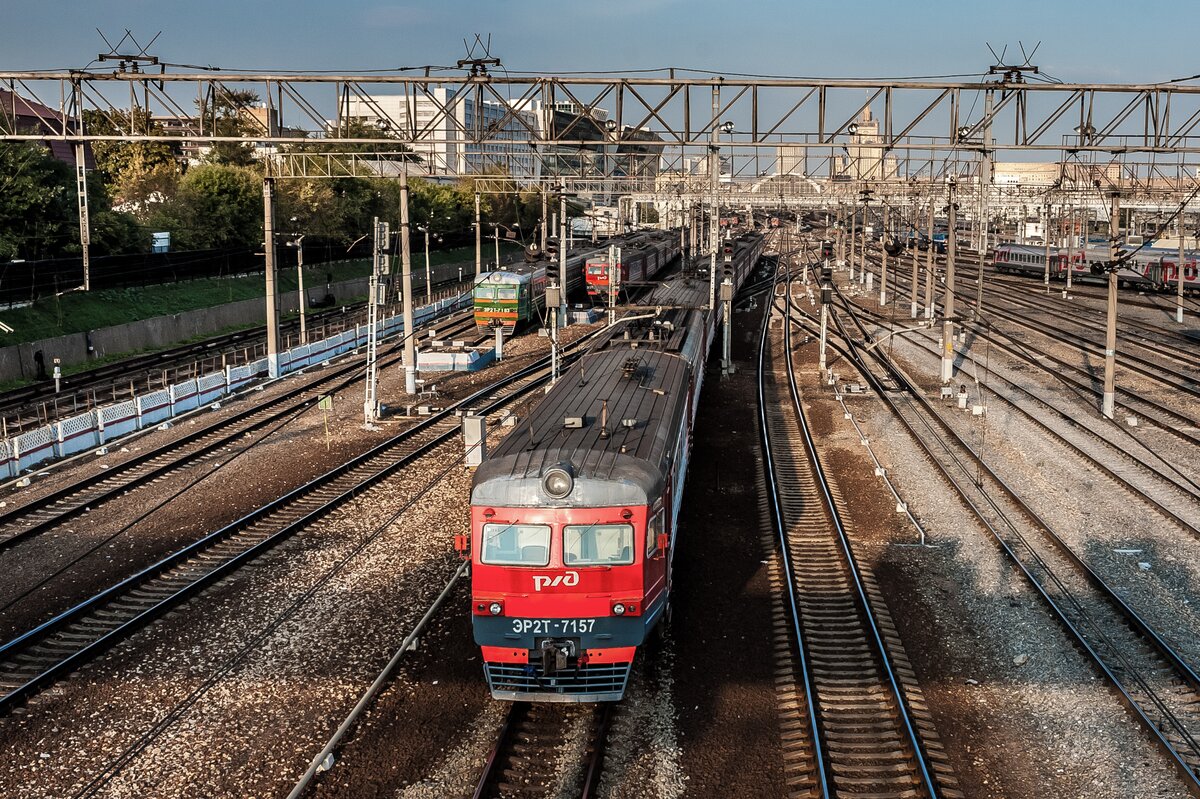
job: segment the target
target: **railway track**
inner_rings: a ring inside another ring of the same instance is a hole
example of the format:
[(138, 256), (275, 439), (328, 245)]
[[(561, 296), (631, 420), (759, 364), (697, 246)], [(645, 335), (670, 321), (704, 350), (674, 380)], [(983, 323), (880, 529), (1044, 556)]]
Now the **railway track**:
[[(473, 799), (514, 799), (518, 797), (542, 798), (548, 796), (572, 795), (587, 799), (596, 797), (603, 769), (604, 745), (614, 712), (612, 703), (586, 704), (569, 704), (514, 702), (488, 756), (473, 795)], [(582, 743), (583, 755), (580, 769), (575, 773), (564, 773), (560, 763), (563, 751)]]
[[(908, 663), (897, 658), (903, 649), (889, 620), (881, 615), (882, 600), (858, 565), (842, 517), (836, 492), (827, 482), (802, 411), (792, 363), (789, 306), (785, 303), (782, 317), (766, 314), (759, 352), (759, 414), (766, 458), (766, 477), (771, 513), (778, 535), (782, 577), (787, 589), (792, 642), (799, 662), (796, 698), (805, 702), (783, 719), (790, 795), (799, 797), (962, 796)], [(771, 318), (779, 318), (782, 323), (771, 336)], [(809, 729), (801, 731), (799, 722), (807, 722)]]
[[(995, 272), (985, 272), (986, 313), (1001, 315), (1007, 321), (1032, 331), (1071, 343), (1085, 353), (1097, 356), (1103, 354), (1103, 342), (1091, 340), (1089, 334), (1103, 335), (1103, 309), (1082, 309), (1064, 302), (1056, 295), (1049, 295), (1033, 290), (1027, 279), (1008, 276)], [(1196, 375), (1179, 369), (1194, 369), (1200, 365), (1200, 353), (1183, 345), (1180, 339), (1181, 329), (1157, 326), (1139, 319), (1136, 323), (1118, 320), (1118, 334), (1126, 348), (1118, 354), (1118, 364), (1142, 375), (1194, 393), (1196, 386)], [(975, 312), (975, 281), (969, 276), (978, 274), (978, 266), (968, 262), (964, 280), (970, 284), (959, 289), (958, 299)], [(1066, 320), (1085, 329), (1083, 333), (1074, 333), (1029, 318), (1027, 312), (1032, 310), (1054, 314), (1056, 321)], [(895, 284), (898, 293), (903, 282), (911, 286), (911, 275), (901, 269)], [(878, 256), (870, 255), (867, 260), (869, 272), (879, 266)], [(1135, 355), (1128, 351), (1129, 346), (1137, 347), (1146, 354)], [(1120, 296), (1121, 304), (1130, 305), (1128, 296)], [(1169, 360), (1172, 364), (1155, 363), (1154, 359)], [(1154, 339), (1145, 334), (1154, 331), (1159, 337)], [(1015, 293), (1005, 289), (1019, 289)]]
[[(963, 320), (964, 326), (978, 336), (985, 337), (1004, 352), (1018, 359), (1030, 359), (1039, 367), (1053, 374), (1056, 379), (1077, 391), (1096, 396), (1098, 402), (1102, 389), (1094, 370), (1066, 359), (1052, 355), (1009, 332), (979, 321)], [(1122, 388), (1119, 380), (1116, 391), (1118, 404), (1188, 444), (1200, 446), (1200, 420), (1193, 415), (1176, 409), (1142, 394)], [(1200, 398), (1200, 387), (1195, 376), (1153, 363), (1129, 354), (1119, 354), (1117, 361), (1118, 368), (1126, 369), (1183, 395)], [(997, 312), (993, 303), (988, 312), (1014, 325), (1054, 340), (1076, 346), (1084, 357), (1102, 360), (1102, 346), (1080, 336), (1067, 336), (1045, 324), (1035, 324), (1018, 313)], [(974, 301), (963, 299), (970, 308)]]
[(0, 646), (0, 713), (7, 712), (50, 683), (73, 670), (158, 617), (276, 545), (311, 526), (334, 509), (459, 436), (458, 409), (470, 407), (485, 413), (528, 395), (550, 377), (548, 357), (472, 394), (411, 428), (406, 429), (359, 456), (262, 507)]
[(1113, 685), (1120, 698), (1162, 748), (1194, 795), (1200, 796), (1200, 678), (1174, 649), (1055, 533), (1049, 524), (994, 472), (939, 414), (936, 408), (895, 364), (886, 364), (888, 379), (902, 378), (901, 390), (888, 390), (878, 377), (887, 356), (876, 350), (870, 365), (838, 321), (837, 326), (851, 359), (919, 445), (942, 476), (1040, 594), (1055, 617)]
[[(208, 338), (204, 340), (133, 356), (66, 375), (60, 381), (60, 389), (56, 392), (53, 380), (43, 380), (0, 393), (0, 416), (18, 419), (40, 404), (47, 403), (46, 412), (39, 424), (57, 420), (49, 412), (58, 408), (58, 403), (71, 414), (86, 410), (79, 405), (92, 406), (92, 394), (98, 394), (106, 401), (118, 402), (132, 397), (129, 388), (131, 383), (144, 383), (148, 375), (159, 375), (211, 359), (215, 361), (223, 356), (231, 356), (228, 361), (232, 366), (241, 363), (236, 355), (245, 350), (253, 350), (245, 360), (253, 360), (265, 338), (265, 325)], [(353, 312), (347, 316), (340, 308), (308, 315), (308, 324), (314, 327), (329, 320), (346, 318), (349, 324), (359, 323), (358, 312), (366, 304), (360, 302), (345, 307)], [(281, 335), (298, 330), (298, 319), (281, 322)]]
[[(1200, 486), (1166, 464), (1162, 458), (1132, 437), (1129, 442), (1134, 447), (1123, 447), (1074, 414), (1060, 409), (1049, 400), (1039, 396), (993, 365), (981, 364), (972, 352), (963, 352), (961, 371), (970, 363), (977, 372), (985, 369), (988, 376), (986, 385), (991, 396), (1002, 402), (1030, 423), (1073, 453), (1082, 463), (1103, 473), (1194, 536), (1200, 537), (1199, 517)], [(940, 346), (929, 338), (917, 336), (907, 339), (935, 359), (941, 359)], [(1048, 411), (1051, 416), (1071, 431), (1071, 436), (1052, 425), (1041, 411)], [(856, 307), (855, 320), (862, 314), (882, 321), (876, 312)], [(1171, 504), (1180, 501), (1194, 506), (1191, 512), (1172, 509)], [(811, 333), (816, 331), (816, 324), (810, 317), (805, 323)], [(1019, 397), (1037, 405), (1034, 411), (1020, 402)], [(864, 326), (860, 331), (865, 338), (874, 338)]]
[[(57, 392), (53, 380), (38, 381), (0, 393), (0, 417), (4, 417), (11, 433), (20, 429), (25, 421), (38, 425), (56, 421), (59, 412), (72, 415), (94, 406), (96, 400), (118, 402), (132, 398), (131, 384), (145, 384), (148, 378), (166, 385), (177, 379), (185, 379), (195, 376), (197, 364), (212, 362), (217, 369), (225, 364), (236, 365), (262, 356), (266, 333), (265, 325), (210, 337), (203, 340), (129, 357), (65, 375)], [(307, 327), (312, 331), (325, 324), (336, 323), (335, 332), (366, 322), (364, 301), (325, 310), (310, 310), (307, 315)], [(298, 317), (281, 321), (281, 335), (297, 332), (300, 327)], [(453, 279), (433, 283), (433, 289), (439, 292), (465, 284)], [(423, 273), (417, 283), (417, 290), (423, 294)], [(167, 372), (175, 372), (176, 378), (165, 378)]]
[[(213, 421), (199, 429), (86, 477), (75, 480), (52, 492), (31, 499), (0, 514), (0, 552), (57, 528), (85, 511), (91, 512), (111, 500), (204, 459), (216, 457), (223, 451), (235, 447), (248, 435), (315, 405), (320, 395), (343, 390), (361, 378), (362, 364), (354, 359), (319, 375), (317, 379), (291, 389), (267, 404), (248, 408), (231, 417)], [(457, 326), (464, 326), (471, 320), (469, 314), (459, 314), (451, 320)], [(381, 359), (380, 368), (400, 361), (400, 353)]]

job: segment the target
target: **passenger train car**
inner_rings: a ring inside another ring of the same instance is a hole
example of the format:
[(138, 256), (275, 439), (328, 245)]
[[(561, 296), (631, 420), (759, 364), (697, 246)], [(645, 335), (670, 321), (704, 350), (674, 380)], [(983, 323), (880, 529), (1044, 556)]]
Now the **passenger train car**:
[[(549, 279), (558, 277), (559, 261), (548, 258), (538, 258), (533, 261), (512, 265), (505, 269), (483, 273), (477, 277), (473, 290), (473, 306), (476, 325), (479, 332), (485, 332), (499, 325), (506, 334), (511, 334), (520, 326), (542, 317), (545, 313), (545, 290)], [(598, 250), (590, 244), (586, 248), (568, 254), (566, 268), (567, 282), (565, 294), (570, 296), (581, 291), (583, 264)]]
[[(1180, 277), (1178, 251), (1124, 245), (1119, 252), (1132, 253), (1117, 271), (1119, 285), (1150, 290), (1177, 290)], [(1012, 274), (1023, 274), (1043, 278), (1046, 270), (1046, 251), (1044, 246), (1007, 244), (996, 247), (993, 257), (993, 265), (997, 271)], [(1110, 256), (1107, 247), (1088, 247), (1082, 250), (1071, 250), (1069, 265), (1073, 281), (1107, 281), (1103, 268)], [(1185, 291), (1200, 291), (1199, 253), (1193, 251), (1184, 253), (1182, 276)], [(1065, 281), (1068, 267), (1068, 252), (1064, 249), (1050, 247), (1050, 279)]]
[[(680, 254), (679, 237), (668, 231), (656, 231), (649, 234), (641, 241), (627, 247), (614, 243), (619, 252), (619, 262), (615, 265), (619, 272), (617, 286), (642, 283), (651, 279), (662, 269)], [(610, 283), (610, 267), (609, 262), (610, 250), (606, 248), (587, 260), (585, 279), (588, 295), (607, 297)]]
[[(471, 563), (471, 607), (475, 642), (481, 647), (485, 673), (493, 697), (505, 700), (565, 702), (616, 701), (623, 696), (636, 652), (668, 611), (677, 528), (694, 422), (709, 349), (718, 329), (721, 307), (707, 312), (709, 279), (678, 274), (668, 278), (640, 301), (649, 311), (612, 325), (605, 337), (565, 373), (529, 417), (519, 424), (475, 473), (471, 494), (471, 531), (456, 542)], [(740, 288), (763, 250), (763, 235), (752, 233), (731, 241), (721, 258), (722, 273)]]
[[(545, 290), (548, 282), (557, 278), (560, 266), (552, 251), (544, 256), (533, 250), (525, 263), (512, 265), (505, 269), (485, 273), (477, 277), (473, 290), (474, 315), (478, 331), (486, 332), (499, 325), (506, 334), (512, 334), (517, 328), (545, 316)], [(607, 258), (607, 245), (636, 248), (649, 239), (651, 232), (641, 232), (610, 239), (601, 247), (589, 243), (569, 253), (566, 266), (566, 297), (582, 296), (584, 281), (584, 266), (591, 257), (604, 253)]]

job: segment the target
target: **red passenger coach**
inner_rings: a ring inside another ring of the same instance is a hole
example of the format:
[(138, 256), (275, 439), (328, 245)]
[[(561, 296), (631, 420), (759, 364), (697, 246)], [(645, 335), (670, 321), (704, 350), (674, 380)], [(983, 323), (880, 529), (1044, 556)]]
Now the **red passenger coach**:
[[(625, 246), (618, 242), (613, 246), (619, 253), (619, 261), (615, 266), (619, 270), (618, 286), (642, 283), (651, 279), (680, 253), (678, 237), (672, 233), (655, 231)], [(585, 276), (588, 293), (593, 296), (608, 295), (611, 274), (608, 252), (603, 252), (588, 259), (585, 268)]]
[[(565, 373), (530, 416), (518, 425), (476, 472), (472, 489), (470, 548), (474, 639), (481, 647), (488, 685), (496, 699), (569, 702), (614, 701), (622, 697), (636, 652), (668, 612), (677, 515), (681, 505), (694, 420), (707, 354), (720, 316), (705, 311), (709, 287), (707, 278), (674, 276), (642, 302), (657, 311), (612, 326), (603, 341)], [(736, 241), (734, 257), (723, 269), (740, 286), (761, 254), (762, 236), (754, 234)]]

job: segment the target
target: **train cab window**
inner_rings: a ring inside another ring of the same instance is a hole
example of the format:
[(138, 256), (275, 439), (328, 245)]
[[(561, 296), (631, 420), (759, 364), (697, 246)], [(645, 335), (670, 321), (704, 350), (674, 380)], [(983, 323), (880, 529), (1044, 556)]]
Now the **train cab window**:
[(476, 289), (476, 296), (480, 298), (488, 299), (496, 297), (495, 290), (492, 286), (480, 285)]
[(489, 523), (484, 525), (482, 533), (481, 562), (492, 565), (541, 566), (548, 566), (551, 540), (551, 528), (545, 525)]
[(563, 561), (565, 566), (610, 565), (626, 565), (634, 563), (634, 541), (633, 526), (626, 524), (595, 524), (591, 525), (568, 525), (564, 528), (563, 539)]
[(657, 539), (659, 534), (665, 532), (664, 522), (665, 514), (663, 510), (659, 510), (650, 521), (647, 527), (646, 540), (646, 557), (650, 558), (657, 554), (658, 550), (657, 545)]
[(497, 297), (500, 299), (517, 299), (518, 293), (518, 288), (515, 286), (509, 287), (501, 287), (497, 289)]

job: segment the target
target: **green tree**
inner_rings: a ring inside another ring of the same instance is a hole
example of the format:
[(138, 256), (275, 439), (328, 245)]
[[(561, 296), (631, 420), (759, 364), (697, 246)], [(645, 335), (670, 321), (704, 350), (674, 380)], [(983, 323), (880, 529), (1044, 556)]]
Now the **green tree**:
[[(171, 144), (161, 141), (97, 141), (92, 144), (97, 170), (104, 182), (115, 204), (126, 207), (138, 218), (147, 219), (152, 203), (164, 201), (174, 193), (180, 173), (176, 154)], [(138, 108), (132, 114), (120, 111), (108, 112), (84, 111), (85, 128), (91, 133), (101, 135), (118, 135), (130, 132), (161, 133), (161, 125), (152, 121), (147, 111)]]
[(149, 234), (131, 214), (110, 210), (100, 210), (91, 212), (89, 216), (92, 252), (104, 255), (127, 254), (148, 251), (150, 242)]
[(171, 231), (174, 244), (183, 249), (200, 249), (220, 247), (252, 246), (262, 241), (262, 198), (261, 179), (256, 170), (228, 165), (205, 164), (189, 169), (181, 180), (175, 197), (153, 210), (150, 219), (151, 225), (157, 230)]
[(78, 213), (76, 207), (73, 170), (66, 164), (52, 157), (45, 147), (39, 144), (19, 142), (0, 142), (0, 258), (34, 260), (55, 257), (76, 237)]
[[(74, 168), (54, 157), (45, 146), (34, 143), (0, 143), (0, 259), (40, 260), (81, 253)], [(101, 176), (94, 170), (88, 173), (89, 217), (91, 236), (91, 252), (95, 255), (135, 252), (146, 248), (149, 239), (130, 215), (111, 210), (110, 198)]]
[[(222, 90), (196, 102), (198, 113), (204, 121), (205, 129), (213, 131), (214, 135), (228, 137), (250, 137), (256, 135), (265, 135), (264, 127), (256, 118), (251, 109), (260, 102), (259, 94), (249, 90)], [(205, 163), (248, 168), (256, 163), (253, 145), (245, 142), (217, 142), (212, 144), (204, 157)]]

